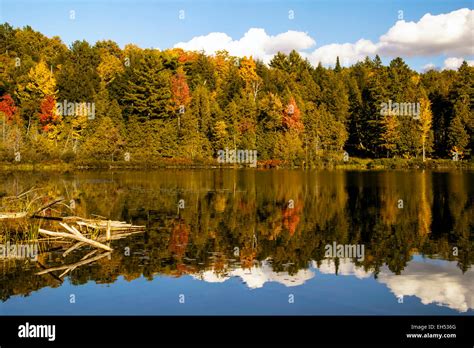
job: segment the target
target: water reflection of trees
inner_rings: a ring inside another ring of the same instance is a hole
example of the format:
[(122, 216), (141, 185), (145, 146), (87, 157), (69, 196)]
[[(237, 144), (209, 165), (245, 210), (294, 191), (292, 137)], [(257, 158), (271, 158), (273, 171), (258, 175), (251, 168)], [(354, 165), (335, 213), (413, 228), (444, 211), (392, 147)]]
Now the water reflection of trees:
[[(307, 267), (313, 259), (319, 266), (324, 258), (324, 246), (335, 241), (339, 244), (365, 244), (365, 260), (353, 262), (377, 275), (382, 266), (387, 265), (391, 272), (399, 275), (416, 252), (449, 260), (456, 260), (460, 269), (466, 271), (472, 263), (474, 212), (473, 173), (391, 172), (363, 172), (243, 171), (168, 171), (160, 172), (98, 173), (91, 172), (58, 176), (45, 173), (26, 176), (21, 174), (6, 174), (2, 176), (0, 191), (10, 194), (34, 186), (46, 186), (52, 193), (76, 200), (75, 214), (83, 216), (94, 214), (148, 225), (146, 234), (115, 242), (112, 256), (74, 270), (68, 277), (73, 284), (82, 284), (87, 282), (112, 283), (121, 275), (129, 281), (141, 276), (151, 279), (158, 274), (178, 276), (211, 269), (222, 275), (236, 267), (249, 268), (264, 260), (271, 260), (273, 271), (286, 271), (292, 274)], [(0, 276), (0, 297), (4, 300), (14, 294), (26, 294), (46, 286), (58, 286), (63, 281), (52, 276), (35, 276), (41, 265), (55, 266), (65, 261), (59, 251), (41, 255), (39, 265), (11, 260), (4, 262)], [(72, 252), (68, 260), (78, 259), (84, 255)], [(178, 202), (182, 199), (185, 205), (184, 209), (178, 209)], [(130, 257), (123, 251), (130, 247)], [(403, 208), (399, 209), (399, 200), (403, 200)], [(458, 248), (458, 255), (453, 254), (453, 248)]]

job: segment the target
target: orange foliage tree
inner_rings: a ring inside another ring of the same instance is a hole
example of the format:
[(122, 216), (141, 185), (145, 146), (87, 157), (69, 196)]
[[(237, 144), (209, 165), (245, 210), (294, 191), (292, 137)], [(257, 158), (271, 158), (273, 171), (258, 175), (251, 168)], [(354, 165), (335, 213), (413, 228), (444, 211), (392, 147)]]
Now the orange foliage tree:
[(191, 100), (190, 92), (189, 87), (187, 83), (185, 74), (182, 68), (180, 67), (175, 75), (171, 77), (171, 83), (172, 101), (175, 108), (178, 113), (178, 129), (180, 126), (180, 114), (184, 112), (186, 107)]
[(300, 110), (297, 105), (295, 100), (292, 96), (286, 108), (283, 112), (283, 116), (282, 121), (283, 127), (287, 130), (291, 130), (302, 131), (304, 128), (301, 118)]
[(187, 83), (185, 74), (182, 68), (179, 68), (177, 72), (171, 79), (171, 83), (172, 99), (175, 106), (179, 108), (182, 105), (187, 106), (191, 99), (189, 87)]

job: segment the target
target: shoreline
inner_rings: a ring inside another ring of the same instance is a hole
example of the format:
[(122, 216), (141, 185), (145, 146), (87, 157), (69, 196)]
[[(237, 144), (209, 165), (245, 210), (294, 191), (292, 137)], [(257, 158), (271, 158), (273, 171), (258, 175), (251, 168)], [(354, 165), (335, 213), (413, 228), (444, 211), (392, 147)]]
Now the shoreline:
[(145, 170), (168, 169), (200, 169), (204, 170), (215, 169), (244, 169), (269, 170), (288, 169), (311, 170), (364, 170), (368, 171), (381, 170), (412, 170), (427, 169), (436, 170), (449, 169), (474, 170), (474, 161), (455, 161), (447, 159), (430, 159), (424, 162), (417, 159), (373, 159), (353, 158), (346, 162), (342, 161), (322, 161), (308, 165), (290, 166), (282, 164), (277, 165), (270, 161), (263, 162), (259, 162), (256, 167), (252, 167), (239, 164), (219, 164), (211, 162), (188, 162), (186, 163), (173, 160), (153, 161), (137, 161), (133, 162), (119, 161), (85, 161), (69, 163), (57, 161), (36, 163), (22, 163), (0, 162), (0, 172), (17, 171), (61, 171), (65, 172), (72, 171), (105, 170)]

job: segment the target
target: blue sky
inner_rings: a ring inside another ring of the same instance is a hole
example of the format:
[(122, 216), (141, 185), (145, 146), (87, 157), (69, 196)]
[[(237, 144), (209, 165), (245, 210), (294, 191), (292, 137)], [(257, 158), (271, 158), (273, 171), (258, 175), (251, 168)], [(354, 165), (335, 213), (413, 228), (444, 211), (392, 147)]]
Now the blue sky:
[[(216, 32), (221, 32), (238, 41), (251, 28), (261, 28), (271, 37), (291, 30), (305, 33), (315, 41), (315, 45), (302, 51), (310, 52), (322, 46), (335, 43), (354, 43), (361, 39), (366, 39), (375, 43), (397, 22), (401, 9), (405, 22), (412, 21), (416, 22), (427, 13), (434, 15), (445, 14), (463, 8), (473, 9), (473, 2), (457, 0), (443, 1), (410, 0), (398, 1), (377, 0), (361, 1), (353, 0), (279, 1), (262, 0), (250, 1), (218, 1), (206, 0), (184, 1), (134, 1), (130, 0), (72, 1), (48, 0), (31, 1), (19, 0), (0, 0), (0, 22), (7, 22), (16, 27), (28, 25), (48, 36), (59, 36), (67, 45), (76, 40), (84, 39), (92, 43), (102, 39), (110, 39), (116, 41), (122, 47), (128, 43), (134, 43), (141, 47), (169, 48), (180, 42), (188, 42), (194, 37)], [(430, 56), (403, 57), (412, 67), (419, 70), (429, 62), (441, 67), (450, 54), (437, 53)], [(388, 62), (392, 57), (383, 55), (384, 62)], [(185, 19), (180, 19), (180, 9), (184, 11)], [(289, 11), (294, 11), (294, 19), (289, 19)], [(70, 18), (71, 11), (75, 12), (75, 19)], [(471, 55), (465, 55), (461, 58), (472, 59)], [(472, 40), (465, 45), (474, 46)]]

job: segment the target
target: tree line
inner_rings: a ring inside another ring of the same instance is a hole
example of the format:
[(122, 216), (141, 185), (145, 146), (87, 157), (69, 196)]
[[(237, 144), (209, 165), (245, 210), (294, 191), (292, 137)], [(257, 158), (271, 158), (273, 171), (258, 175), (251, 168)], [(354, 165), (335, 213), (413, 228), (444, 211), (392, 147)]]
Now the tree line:
[[(92, 45), (85, 41), (75, 41), (68, 47), (57, 37), (49, 38), (29, 27), (15, 28), (4, 22), (0, 27), (0, 120), (1, 124), (0, 157), (5, 162), (18, 160), (36, 162), (55, 160), (71, 161), (87, 159), (117, 161), (127, 158), (139, 161), (169, 159), (193, 162), (214, 160), (219, 149), (257, 149), (259, 162), (312, 165), (322, 161), (342, 158), (344, 154), (356, 157), (379, 158), (470, 158), (472, 154), (474, 127), (473, 99), (474, 95), (474, 69), (465, 62), (456, 70), (432, 70), (422, 73), (413, 70), (400, 58), (393, 59), (386, 67), (379, 57), (368, 58), (349, 67), (341, 67), (338, 60), (333, 68), (312, 65), (295, 51), (285, 54), (279, 51), (267, 65), (250, 57), (232, 57), (224, 50), (212, 55), (175, 48), (165, 50), (143, 49), (129, 43), (122, 50), (113, 40), (99, 41)], [(416, 105), (408, 115), (399, 112), (398, 105)]]

